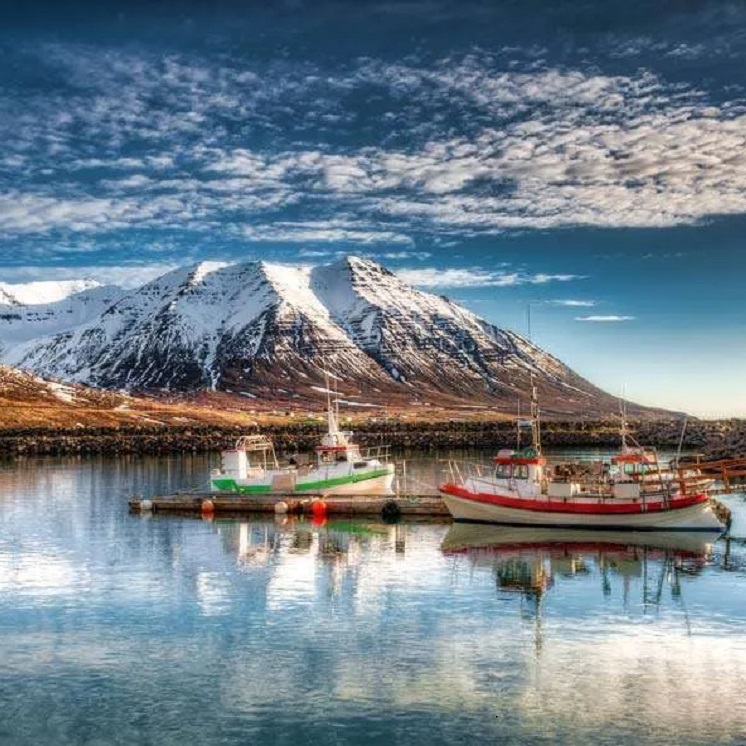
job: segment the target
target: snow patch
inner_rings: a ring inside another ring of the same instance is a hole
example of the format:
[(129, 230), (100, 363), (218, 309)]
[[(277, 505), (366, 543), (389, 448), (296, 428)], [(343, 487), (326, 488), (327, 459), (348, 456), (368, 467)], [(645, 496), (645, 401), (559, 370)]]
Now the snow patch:
[(71, 386), (54, 382), (46, 382), (46, 385), (49, 391), (60, 400), (66, 403), (73, 403), (75, 398), (75, 389)]
[(18, 303), (26, 305), (37, 305), (53, 303), (63, 300), (69, 297), (95, 288), (102, 287), (102, 283), (89, 279), (80, 280), (41, 281), (19, 284), (0, 283), (0, 302), (5, 302), (2, 295), (7, 295)]

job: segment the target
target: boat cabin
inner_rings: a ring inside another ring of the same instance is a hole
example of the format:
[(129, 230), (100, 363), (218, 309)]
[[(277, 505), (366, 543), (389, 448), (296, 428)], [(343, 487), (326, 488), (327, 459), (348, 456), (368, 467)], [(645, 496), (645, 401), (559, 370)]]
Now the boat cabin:
[(219, 475), (236, 479), (244, 479), (254, 476), (261, 476), (269, 469), (279, 469), (272, 441), (269, 437), (262, 435), (247, 435), (239, 438), (233, 448), (221, 451), (221, 467), (219, 471)]
[(625, 448), (622, 452), (612, 457), (611, 461), (612, 467), (612, 478), (616, 481), (640, 481), (652, 478), (659, 479), (661, 472), (656, 451), (648, 448)]
[(513, 480), (540, 481), (546, 461), (534, 448), (527, 448), (519, 451), (508, 449), (501, 449), (494, 458), (495, 470), (494, 475), (497, 480)]
[(353, 432), (338, 429), (336, 412), (330, 407), (328, 414), (328, 430), (321, 439), (321, 443), (315, 448), (319, 466), (342, 462), (356, 463), (362, 460), (359, 446), (352, 442)]
[[(323, 443), (315, 448), (319, 465), (328, 465), (333, 463), (344, 462), (356, 463), (361, 461), (361, 455), (359, 445), (349, 442), (338, 445), (327, 445)], [(351, 433), (345, 433), (345, 435), (351, 435)]]

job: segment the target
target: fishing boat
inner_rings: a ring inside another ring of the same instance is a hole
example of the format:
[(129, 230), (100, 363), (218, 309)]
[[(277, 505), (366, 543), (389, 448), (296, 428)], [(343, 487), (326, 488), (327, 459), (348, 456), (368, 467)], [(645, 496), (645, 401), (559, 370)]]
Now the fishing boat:
[(226, 492), (242, 494), (293, 493), (362, 494), (390, 494), (394, 477), (394, 464), (390, 462), (388, 446), (378, 446), (364, 451), (352, 440), (353, 432), (340, 430), (338, 424), (338, 404), (328, 406), (328, 428), (315, 450), (315, 463), (304, 467), (296, 464), (279, 465), (271, 439), (261, 434), (241, 436), (232, 448), (221, 452), (221, 467), (212, 471), (210, 477), (213, 492)]
[(696, 468), (674, 469), (660, 462), (656, 450), (628, 444), (626, 422), (622, 420), (622, 448), (609, 463), (576, 461), (549, 467), (541, 449), (539, 413), (535, 389), (532, 385), (531, 446), (521, 449), (503, 449), (497, 453), (490, 468), (451, 462), (449, 480), (439, 486), (439, 491), (454, 520), (519, 526), (648, 531), (705, 531), (721, 533), (725, 528), (715, 513), (707, 491), (711, 480), (702, 476)]

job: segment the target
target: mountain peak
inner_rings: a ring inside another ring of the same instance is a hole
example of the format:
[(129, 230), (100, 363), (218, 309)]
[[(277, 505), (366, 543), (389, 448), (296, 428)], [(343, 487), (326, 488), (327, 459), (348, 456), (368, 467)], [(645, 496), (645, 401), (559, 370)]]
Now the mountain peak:
[(228, 266), (232, 263), (219, 261), (202, 261), (192, 266), (189, 278), (189, 285), (197, 285), (201, 283), (207, 275), (220, 270)]
[(356, 255), (347, 255), (340, 260), (339, 264), (348, 267), (353, 271), (372, 271), (390, 274), (390, 272), (383, 265), (376, 261), (367, 257), (363, 257)]

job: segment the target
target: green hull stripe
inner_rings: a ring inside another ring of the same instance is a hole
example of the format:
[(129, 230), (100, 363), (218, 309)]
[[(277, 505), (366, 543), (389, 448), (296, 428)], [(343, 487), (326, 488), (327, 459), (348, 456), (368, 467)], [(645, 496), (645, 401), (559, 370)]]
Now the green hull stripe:
[(297, 484), (294, 491), (303, 491), (320, 490), (331, 487), (360, 482), (390, 474), (391, 472), (386, 469), (376, 469), (378, 470), (369, 471), (326, 480)]
[[(356, 483), (392, 474), (389, 470), (384, 468), (358, 473), (336, 478), (303, 483), (295, 485), (294, 491), (298, 492), (309, 491), (320, 491), (327, 488)], [(249, 485), (238, 485), (234, 479), (219, 479), (212, 479), (212, 484), (217, 490), (242, 494), (263, 494), (273, 492), (271, 484)]]
[(214, 487), (221, 491), (238, 493), (239, 494), (262, 494), (272, 492), (271, 485), (267, 484), (251, 485), (237, 485), (234, 479), (213, 479), (212, 483)]

